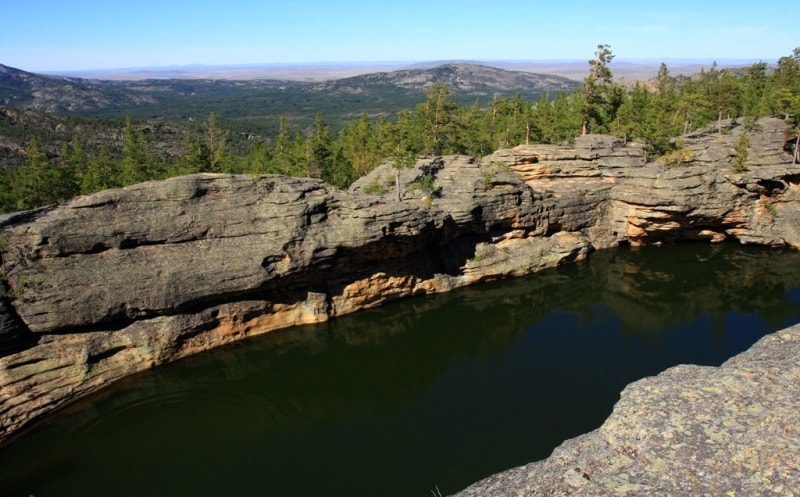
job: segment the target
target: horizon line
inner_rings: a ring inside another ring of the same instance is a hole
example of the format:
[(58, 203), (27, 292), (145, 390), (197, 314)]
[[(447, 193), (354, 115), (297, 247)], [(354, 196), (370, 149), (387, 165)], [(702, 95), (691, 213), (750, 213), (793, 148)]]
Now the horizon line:
[[(60, 75), (66, 73), (160, 71), (195, 69), (233, 69), (237, 68), (248, 69), (270, 67), (278, 68), (283, 67), (299, 68), (304, 67), (330, 67), (384, 65), (447, 63), (517, 63), (540, 64), (571, 64), (588, 62), (589, 59), (579, 58), (525, 59), (517, 59), (513, 58), (471, 59), (456, 58), (452, 59), (419, 59), (397, 60), (359, 60), (276, 62), (209, 63), (198, 62), (179, 64), (103, 67), (75, 69), (19, 69), (31, 72), (52, 75)], [(715, 62), (729, 64), (751, 63), (764, 62), (764, 58), (744, 58), (724, 57), (720, 58), (702, 57), (666, 57), (662, 58), (654, 57), (645, 58), (641, 57), (630, 57), (628, 58), (615, 58), (610, 64), (613, 69), (614, 63), (642, 63), (647, 64), (660, 63), (711, 64)]]

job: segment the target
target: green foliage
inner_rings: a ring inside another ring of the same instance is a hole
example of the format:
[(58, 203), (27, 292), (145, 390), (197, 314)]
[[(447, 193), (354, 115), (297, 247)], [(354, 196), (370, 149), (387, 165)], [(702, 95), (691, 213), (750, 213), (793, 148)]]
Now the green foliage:
[(28, 158), (24, 167), (20, 167), (11, 171), (9, 180), (10, 194), (7, 200), (13, 209), (21, 210), (28, 209), (59, 202), (77, 194), (74, 177), (69, 169), (65, 167), (59, 167), (56, 163), (49, 160), (46, 153), (35, 137), (26, 149)]
[(749, 155), (749, 149), (751, 144), (751, 140), (749, 135), (746, 131), (742, 131), (735, 143), (734, 148), (735, 153), (733, 161), (733, 172), (740, 173), (748, 172), (747, 163)]
[(385, 194), (388, 190), (386, 186), (380, 183), (381, 182), (377, 179), (371, 183), (367, 185), (363, 188), (363, 192), (367, 194), (374, 195), (380, 195)]
[(688, 148), (685, 148), (683, 142), (679, 140), (674, 147), (662, 156), (663, 163), (668, 167), (672, 167), (685, 166), (689, 164), (694, 160), (694, 156), (692, 150)]
[(493, 174), (489, 171), (484, 171), (483, 174), (483, 183), (484, 191), (486, 191), (490, 190), (494, 187), (493, 178)]
[[(443, 84), (430, 85), (422, 102), (407, 95), (406, 108), (392, 115), (386, 112), (398, 102), (386, 101), (386, 106), (361, 112), (356, 120), (345, 120), (342, 116), (349, 103), (332, 99), (323, 106), (318, 93), (305, 91), (305, 101), (288, 89), (286, 103), (294, 110), (257, 119), (241, 119), (246, 105), (256, 106), (256, 99), (273, 98), (257, 92), (235, 101), (221, 113), (206, 111), (205, 119), (197, 117), (202, 106), (194, 106), (192, 98), (177, 97), (158, 113), (163, 120), (87, 118), (49, 114), (35, 111), (0, 108), (0, 135), (21, 146), (5, 149), (0, 172), (0, 211), (28, 209), (105, 189), (174, 175), (201, 172), (221, 172), (260, 175), (270, 173), (321, 178), (336, 186), (345, 187), (389, 159), (398, 168), (411, 167), (421, 155), (464, 153), (477, 157), (525, 143), (568, 144), (580, 131), (609, 133), (645, 142), (647, 153), (673, 167), (693, 162), (691, 151), (672, 139), (730, 116), (743, 118), (750, 132), (758, 116), (780, 113), (800, 117), (800, 47), (779, 60), (774, 70), (762, 62), (740, 71), (718, 69), (716, 65), (691, 77), (673, 77), (664, 63), (654, 80), (628, 85), (615, 84), (610, 67), (614, 57), (608, 45), (598, 45), (583, 87), (573, 93), (540, 94), (533, 100), (526, 100), (531, 94), (497, 95), (490, 100), (465, 102)], [(232, 85), (189, 81), (169, 83), (180, 87), (186, 94), (221, 101), (233, 93)], [(749, 135), (740, 136), (733, 168), (746, 169)], [(166, 122), (163, 117), (179, 115), (192, 118)], [(309, 106), (320, 111), (312, 118), (304, 114)], [(389, 185), (375, 184), (373, 191), (384, 193)]]
[(349, 158), (351, 173), (356, 178), (364, 175), (380, 164), (385, 156), (381, 146), (381, 139), (376, 132), (375, 126), (367, 114), (363, 112), (360, 119), (349, 124), (342, 129), (339, 134), (339, 141), (342, 153), (345, 157)]
[(767, 203), (766, 202), (765, 207), (770, 214), (773, 218), (777, 218), (779, 214), (778, 213), (776, 205), (773, 203)]
[(151, 154), (143, 132), (134, 128), (132, 121), (129, 117), (126, 121), (124, 134), (123, 157), (120, 165), (118, 183), (124, 186), (151, 179), (156, 178), (156, 171), (153, 165), (154, 160)]
[(114, 187), (119, 186), (118, 180), (119, 176), (117, 169), (117, 164), (113, 159), (110, 154), (107, 147), (102, 147), (99, 151), (97, 155), (89, 158), (80, 176), (80, 185), (79, 189), (81, 194), (88, 194)]
[(581, 93), (583, 97), (583, 117), (581, 134), (586, 134), (590, 132), (597, 133), (605, 131), (608, 124), (614, 120), (616, 107), (619, 107), (621, 94), (618, 87), (613, 84), (613, 76), (609, 65), (615, 56), (610, 49), (610, 45), (598, 45), (595, 54), (595, 58), (589, 61), (590, 73), (584, 80), (585, 86)]
[(457, 117), (459, 110), (458, 105), (451, 99), (452, 93), (444, 84), (433, 84), (427, 89), (425, 102), (417, 106), (417, 113), (421, 122), (422, 153), (440, 155), (444, 153), (457, 153), (459, 142), (457, 138), (459, 131), (459, 121)]
[(424, 193), (432, 193), (435, 188), (435, 178), (433, 174), (427, 173), (420, 179), (416, 181), (409, 184), (408, 189), (413, 190), (420, 191)]

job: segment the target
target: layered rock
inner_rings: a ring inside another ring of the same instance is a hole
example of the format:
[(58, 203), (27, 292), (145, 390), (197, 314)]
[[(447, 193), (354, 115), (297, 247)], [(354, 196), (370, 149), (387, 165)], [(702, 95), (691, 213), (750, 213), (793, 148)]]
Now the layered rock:
[[(747, 243), (800, 247), (797, 222), (799, 177), (789, 155), (781, 152), (783, 122), (765, 119), (757, 141), (765, 152), (753, 151), (750, 172), (735, 175), (730, 165), (732, 153), (722, 157), (741, 129), (686, 144), (698, 159), (688, 166), (674, 167), (647, 161), (642, 146), (603, 136), (580, 137), (573, 146), (525, 146), (500, 151), (479, 161), (459, 155), (420, 160), (415, 167), (397, 170), (387, 163), (343, 192), (314, 179), (199, 174), (101, 192), (57, 206), (0, 217), (4, 248), (0, 308), (0, 441), (44, 414), (135, 372), (255, 334), (304, 323), (314, 323), (407, 296), (440, 292), (489, 279), (527, 274), (588, 256), (593, 249), (697, 239), (715, 241), (731, 238)], [(710, 146), (717, 147), (713, 162), (704, 159)]]
[(526, 231), (540, 232), (537, 196), (509, 173), (508, 184), (487, 190), (473, 186), (473, 177), (480, 177), (480, 165), (461, 156), (442, 160), (443, 199), (440, 208), (412, 200), (401, 202), (338, 191), (317, 180), (270, 176), (260, 177), (201, 174), (136, 185), (79, 198), (57, 207), (7, 216), (1, 223), (7, 244), (3, 256), (7, 292), (2, 339), (4, 355), (0, 360), (0, 422), (5, 437), (37, 417), (126, 375), (251, 335), (298, 324), (313, 323), (406, 296), (444, 291), (484, 279), (524, 273), (586, 256), (591, 244), (580, 232), (527, 237)]

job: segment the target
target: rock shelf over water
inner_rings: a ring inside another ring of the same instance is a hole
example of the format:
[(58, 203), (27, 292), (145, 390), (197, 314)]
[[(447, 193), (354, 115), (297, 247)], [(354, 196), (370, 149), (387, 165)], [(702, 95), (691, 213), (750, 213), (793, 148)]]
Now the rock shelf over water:
[(547, 459), (499, 474), (475, 484), (453, 497), (548, 496), (787, 496), (797, 496), (800, 485), (800, 330), (799, 325), (764, 337), (747, 351), (735, 356), (718, 368), (689, 365), (673, 367), (654, 377), (645, 378), (626, 387), (612, 413), (599, 429), (565, 442)]
[[(344, 193), (316, 179), (198, 174), (105, 191), (46, 208), (1, 216), (3, 278), (0, 290), (0, 442), (66, 404), (136, 372), (256, 334), (305, 323), (314, 323), (407, 296), (437, 293), (486, 280), (523, 275), (584, 258), (597, 249), (699, 240), (713, 242), (734, 239), (743, 243), (800, 248), (800, 169), (783, 150), (786, 123), (771, 117), (752, 130), (747, 173), (733, 173), (734, 143), (744, 128), (731, 124), (727, 133), (686, 138), (687, 164), (671, 167), (646, 159), (642, 146), (606, 136), (583, 136), (570, 146), (531, 145), (502, 150), (478, 160), (459, 155), (422, 159), (414, 167), (397, 171), (389, 164), (380, 166)], [(676, 428), (653, 464), (668, 471), (676, 457), (705, 457), (680, 439), (686, 432)], [(658, 414), (678, 426), (681, 422), (659, 407), (669, 399), (645, 396), (633, 411), (643, 422)], [(732, 412), (729, 426), (716, 418), (702, 425), (712, 440), (733, 436), (738, 418)], [(664, 374), (687, 386), (702, 375), (718, 375), (707, 368), (686, 368)], [(769, 399), (760, 401), (765, 412), (795, 400), (772, 387)], [(563, 480), (582, 484), (598, 472), (587, 462), (578, 472), (561, 474)], [(643, 465), (648, 448), (620, 441), (615, 447), (633, 447), (621, 456)], [(609, 422), (600, 431), (609, 440), (625, 435)], [(762, 456), (742, 454), (741, 468)], [(731, 474), (753, 475), (733, 468)]]

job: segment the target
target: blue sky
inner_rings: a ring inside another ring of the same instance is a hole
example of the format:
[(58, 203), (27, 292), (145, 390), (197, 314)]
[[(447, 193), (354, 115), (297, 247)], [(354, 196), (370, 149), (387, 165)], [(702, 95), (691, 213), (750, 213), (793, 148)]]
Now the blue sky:
[(627, 1), (585, 1), (433, 0), (357, 1), (339, 0), (229, 1), (179, 0), (0, 0), (1, 35), (0, 40), (0, 63), (30, 71), (60, 71), (201, 64), (223, 65), (274, 63), (423, 61), (453, 59), (478, 60), (589, 60), (598, 44), (609, 44), (618, 60), (659, 60), (690, 59), (707, 61), (733, 59), (774, 62), (800, 45), (795, 11), (790, 3), (775, 0), (710, 2), (700, 0), (659, 2)]

